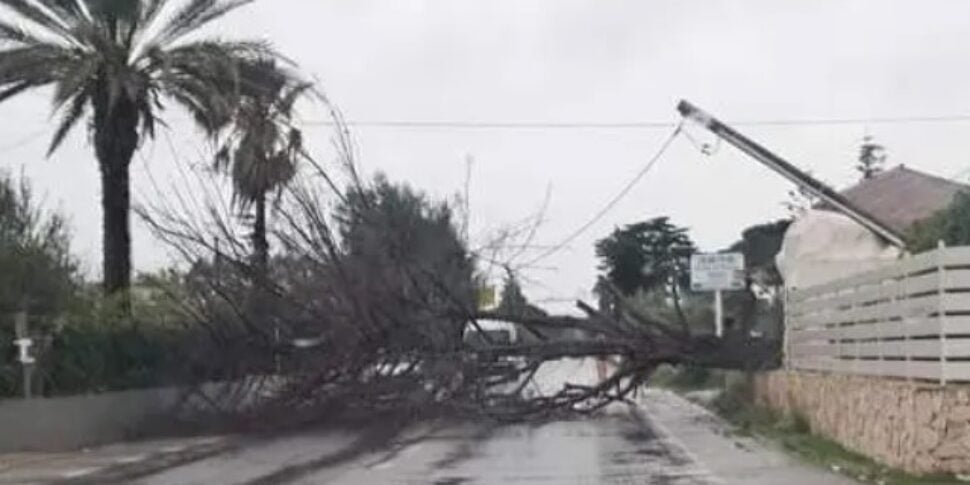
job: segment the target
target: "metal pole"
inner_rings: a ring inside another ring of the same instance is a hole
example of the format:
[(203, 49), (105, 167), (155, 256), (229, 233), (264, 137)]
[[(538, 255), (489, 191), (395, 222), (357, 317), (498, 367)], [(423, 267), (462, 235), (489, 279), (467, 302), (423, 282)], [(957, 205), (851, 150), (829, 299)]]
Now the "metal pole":
[(15, 331), (18, 343), (21, 346), (20, 357), (22, 369), (23, 394), (25, 399), (32, 399), (32, 386), (33, 364), (29, 357), (29, 345), (30, 337), (28, 325), (28, 315), (24, 310), (15, 314)]
[(715, 332), (717, 337), (723, 337), (723, 311), (722, 290), (715, 290)]

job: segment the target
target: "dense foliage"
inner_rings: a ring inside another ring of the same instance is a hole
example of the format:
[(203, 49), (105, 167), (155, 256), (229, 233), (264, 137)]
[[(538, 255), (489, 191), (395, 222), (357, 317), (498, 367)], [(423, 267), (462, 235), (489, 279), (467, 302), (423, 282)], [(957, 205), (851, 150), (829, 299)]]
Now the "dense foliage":
[(885, 147), (875, 142), (872, 136), (866, 135), (859, 149), (858, 162), (856, 166), (856, 170), (861, 173), (863, 180), (872, 178), (882, 172), (887, 157)]
[[(389, 321), (388, 330), (392, 334), (403, 325), (409, 327), (399, 335), (409, 337), (401, 340), (390, 339), (393, 345), (445, 348), (459, 345), (465, 321), (463, 316), (476, 310), (476, 291), (473, 283), (474, 263), (457, 231), (451, 208), (445, 202), (435, 202), (407, 185), (392, 183), (380, 175), (366, 187), (352, 188), (343, 203), (337, 208), (337, 228), (343, 248), (342, 266), (349, 285), (365, 289), (371, 300), (389, 314), (379, 317)], [(401, 295), (423, 302), (419, 307), (401, 300)], [(414, 329), (420, 329), (418, 341), (413, 341)]]
[(938, 212), (926, 220), (920, 221), (913, 225), (907, 233), (907, 242), (909, 250), (915, 253), (935, 249), (942, 240), (947, 246), (970, 245), (970, 193), (962, 192), (956, 195), (948, 207)]
[(55, 314), (65, 309), (77, 283), (77, 264), (70, 254), (68, 230), (64, 218), (59, 214), (46, 211), (37, 204), (30, 187), (25, 179), (17, 180), (8, 174), (0, 173), (0, 315), (25, 310), (35, 313)]
[(596, 243), (596, 254), (600, 261), (600, 269), (604, 271), (608, 280), (627, 295), (632, 295), (639, 291), (661, 290), (667, 293), (674, 294), (689, 287), (690, 256), (696, 252), (696, 248), (687, 233), (687, 229), (673, 225), (666, 216), (647, 221), (628, 225), (614, 230), (612, 234)]
[(762, 285), (775, 286), (782, 284), (781, 277), (775, 262), (775, 258), (780, 251), (786, 232), (792, 221), (788, 218), (776, 221), (749, 227), (742, 232), (742, 239), (731, 246), (728, 251), (740, 252), (744, 255), (746, 268), (750, 276), (758, 279)]

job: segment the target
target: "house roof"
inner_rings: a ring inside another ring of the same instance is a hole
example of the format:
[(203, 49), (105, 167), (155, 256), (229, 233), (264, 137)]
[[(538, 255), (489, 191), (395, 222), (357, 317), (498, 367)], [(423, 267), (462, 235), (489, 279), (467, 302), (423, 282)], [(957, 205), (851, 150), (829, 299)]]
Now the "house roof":
[(970, 190), (970, 186), (915, 170), (900, 165), (841, 191), (841, 194), (848, 200), (898, 232), (903, 233), (916, 222), (928, 218), (938, 211), (947, 207), (958, 192)]

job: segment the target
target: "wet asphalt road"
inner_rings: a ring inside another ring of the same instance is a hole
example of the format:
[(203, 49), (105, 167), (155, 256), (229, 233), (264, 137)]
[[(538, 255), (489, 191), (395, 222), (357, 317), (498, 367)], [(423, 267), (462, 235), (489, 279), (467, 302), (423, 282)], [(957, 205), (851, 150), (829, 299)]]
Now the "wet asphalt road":
[(355, 446), (352, 435), (311, 432), (249, 447), (221, 456), (169, 470), (137, 481), (141, 485), (242, 484), (257, 485), (290, 484), (378, 485), (415, 484), (452, 485), (545, 484), (631, 484), (694, 485), (720, 483), (682, 451), (656, 433), (633, 406), (616, 405), (597, 417), (494, 427), (472, 424), (448, 424), (412, 429), (375, 449), (336, 460), (327, 459)]
[[(803, 485), (848, 485), (853, 482), (824, 470), (808, 466), (763, 443), (734, 435), (725, 424), (705, 410), (667, 391), (645, 390), (636, 404), (615, 404), (594, 417), (501, 426), (471, 423), (426, 423), (407, 429), (361, 451), (359, 434), (312, 431), (252, 445), (233, 452), (166, 471), (136, 482), (141, 485), (196, 485), (223, 484), (256, 485), (301, 484), (364, 485), (428, 484), (437, 485), (560, 484), (602, 484), (711, 485), (718, 484), (774, 485), (784, 483)], [(590, 384), (598, 381), (597, 365), (590, 360), (561, 361), (541, 368), (535, 379), (534, 392), (546, 393), (566, 383)], [(372, 423), (379, 430), (385, 423)]]
[(293, 483), (310, 484), (420, 484), (453, 485), (544, 484), (618, 484), (698, 485), (717, 482), (683, 453), (655, 433), (633, 409), (618, 404), (600, 417), (526, 425), (517, 425), (488, 429), (469, 426), (436, 431), (421, 440), (386, 457), (373, 456), (311, 474)]
[[(439, 485), (556, 484), (641, 484), (674, 485), (740, 484), (751, 485), (852, 485), (852, 480), (798, 461), (768, 443), (737, 435), (722, 421), (704, 409), (666, 390), (644, 389), (636, 403), (613, 405), (594, 417), (500, 426), (483, 423), (431, 421), (401, 429), (383, 421), (344, 431), (317, 429), (266, 440), (247, 441), (218, 454), (123, 481), (140, 485), (229, 485), (327, 484), (340, 485), (426, 484)], [(567, 381), (586, 385), (598, 379), (596, 367), (589, 361), (563, 361), (540, 371), (533, 390), (545, 393)], [(118, 463), (119, 457), (106, 451), (90, 453), (85, 463), (77, 462), (68, 468), (44, 464), (34, 468), (44, 476), (83, 476), (91, 479), (83, 483), (100, 484), (90, 462), (99, 457)], [(21, 481), (3, 481), (4, 476), (15, 480), (12, 470), (0, 474), (0, 483), (25, 483)], [(45, 479), (35, 479), (29, 483), (53, 483)], [(123, 457), (127, 463), (138, 457)], [(20, 478), (29, 476), (20, 468)]]
[[(157, 473), (134, 482), (140, 485), (199, 485), (222, 484), (249, 485), (308, 484), (360, 485), (407, 484), (457, 485), (538, 484), (775, 485), (852, 485), (852, 480), (796, 460), (771, 444), (735, 434), (725, 423), (702, 408), (668, 391), (645, 390), (637, 404), (615, 404), (596, 417), (500, 426), (470, 423), (423, 423), (361, 448), (361, 433), (315, 430), (248, 445), (227, 453)], [(371, 427), (381, 429), (386, 423), (377, 423)]]

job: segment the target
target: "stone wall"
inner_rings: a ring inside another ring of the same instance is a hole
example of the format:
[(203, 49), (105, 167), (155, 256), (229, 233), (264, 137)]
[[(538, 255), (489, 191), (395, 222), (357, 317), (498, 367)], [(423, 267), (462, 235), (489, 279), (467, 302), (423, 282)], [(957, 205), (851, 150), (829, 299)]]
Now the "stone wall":
[(841, 375), (795, 371), (777, 371), (759, 374), (755, 379), (755, 396), (758, 404), (785, 413), (795, 412), (807, 419), (814, 433), (831, 438), (849, 449), (870, 457), (882, 463), (914, 473), (970, 473), (970, 386), (938, 385), (887, 378)]

